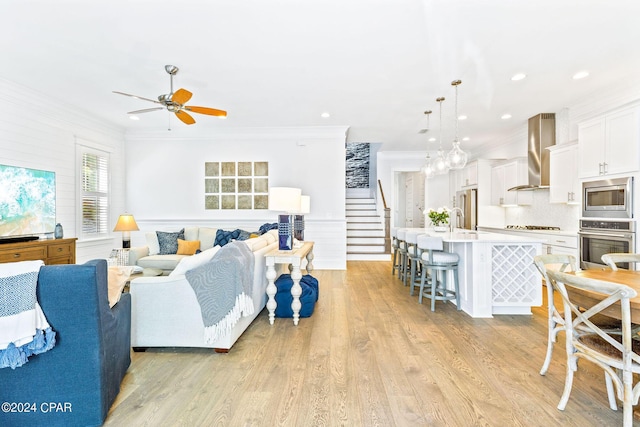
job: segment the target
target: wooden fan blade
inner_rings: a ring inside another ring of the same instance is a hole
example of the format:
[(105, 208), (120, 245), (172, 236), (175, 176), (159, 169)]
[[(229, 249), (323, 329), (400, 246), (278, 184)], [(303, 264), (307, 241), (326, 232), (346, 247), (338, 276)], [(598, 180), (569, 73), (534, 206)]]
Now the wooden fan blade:
[(196, 122), (195, 121), (192, 116), (187, 113), (184, 111), (178, 111), (174, 113), (181, 121), (188, 125), (194, 124)]
[(171, 99), (172, 101), (177, 103), (180, 104), (184, 104), (190, 100), (192, 96), (192, 93), (185, 89), (180, 88), (173, 95)]
[(220, 110), (206, 107), (190, 106), (185, 106), (184, 109), (196, 113), (209, 115), (221, 117), (225, 117), (227, 116), (227, 112), (223, 110)]
[(153, 111), (162, 110), (165, 108), (163, 107), (153, 107), (155, 108), (151, 108), (138, 110), (127, 112), (127, 114), (136, 114), (145, 113)]
[(142, 97), (140, 96), (130, 94), (118, 91), (111, 91), (114, 93), (139, 99), (155, 103), (162, 104), (162, 103), (156, 100), (151, 99)]

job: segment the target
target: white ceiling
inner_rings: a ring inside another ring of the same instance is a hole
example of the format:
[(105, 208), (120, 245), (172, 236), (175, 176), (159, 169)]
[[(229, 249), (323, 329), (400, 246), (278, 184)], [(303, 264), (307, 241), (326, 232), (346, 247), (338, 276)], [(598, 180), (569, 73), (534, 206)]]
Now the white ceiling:
[[(2, 11), (0, 77), (35, 90), (127, 130), (161, 130), (170, 127), (179, 132), (210, 132), (232, 128), (349, 125), (348, 141), (384, 143), (382, 150), (425, 150), (428, 135), (439, 136), (437, 96), (444, 96), (442, 141), (448, 148), (454, 132), (454, 91), (450, 81), (460, 79), (458, 112), (470, 118), (460, 122), (459, 137), (471, 137), (463, 146), (473, 149), (511, 133), (539, 112), (555, 112), (631, 82), (640, 82), (640, 2), (633, 0), (482, 0), (234, 0), (188, 0), (32, 1), (3, 0)], [(164, 70), (166, 63), (180, 66), (173, 88), (185, 87), (194, 94), (189, 104), (228, 110), (228, 120), (194, 114), (197, 124), (187, 127), (165, 110), (143, 114), (140, 121), (130, 121), (125, 112), (156, 106), (152, 103), (111, 93), (114, 89), (150, 98), (169, 92), (169, 77)], [(417, 134), (427, 126), (424, 110), (433, 110), (429, 135)], [(583, 80), (572, 80), (572, 74), (585, 69), (591, 74)], [(518, 71), (528, 74), (526, 79), (515, 83), (509, 78)], [(503, 113), (513, 114), (509, 121), (499, 119)], [(331, 114), (330, 118), (319, 117), (325, 111)]]

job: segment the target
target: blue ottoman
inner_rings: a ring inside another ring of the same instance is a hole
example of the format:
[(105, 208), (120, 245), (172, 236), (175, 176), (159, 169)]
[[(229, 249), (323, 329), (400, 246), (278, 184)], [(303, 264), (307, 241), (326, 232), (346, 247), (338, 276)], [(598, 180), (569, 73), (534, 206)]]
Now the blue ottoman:
[[(293, 284), (293, 280), (289, 274), (281, 274), (274, 283), (277, 289), (275, 297), (277, 305), (275, 312), (275, 317), (282, 318), (293, 318), (293, 313), (291, 306), (292, 301), (291, 288)], [(302, 293), (300, 297), (301, 307), (299, 314), (301, 318), (312, 316), (315, 304), (318, 298), (318, 280), (310, 275), (303, 275), (300, 281), (300, 285), (302, 289)]]

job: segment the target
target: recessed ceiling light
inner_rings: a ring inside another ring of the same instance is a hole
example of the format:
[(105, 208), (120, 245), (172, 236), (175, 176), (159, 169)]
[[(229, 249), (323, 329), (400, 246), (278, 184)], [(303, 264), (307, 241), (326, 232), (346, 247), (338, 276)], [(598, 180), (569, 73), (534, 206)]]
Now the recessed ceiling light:
[(322, 118), (328, 118), (330, 117), (330, 113), (326, 112), (323, 112), (321, 115)]
[(523, 80), (526, 76), (526, 74), (522, 73), (518, 73), (514, 75), (511, 78), (512, 81), (516, 81)]
[(501, 119), (506, 120), (511, 118), (512, 116), (513, 115), (506, 113), (508, 114), (503, 114), (501, 117)]
[(462, 141), (468, 141), (471, 139), (468, 137), (464, 137), (463, 136)]
[(140, 120), (138, 116), (132, 115), (131, 115), (128, 117), (132, 120), (136, 121)]
[(437, 140), (436, 139), (435, 137), (432, 137), (428, 139), (429, 142), (433, 142)]
[(468, 117), (465, 115), (461, 115), (457, 117), (459, 118), (457, 119), (462, 120), (466, 120)]
[(589, 75), (588, 71), (581, 71), (575, 74), (574, 74), (572, 78), (575, 80), (581, 79), (586, 77)]

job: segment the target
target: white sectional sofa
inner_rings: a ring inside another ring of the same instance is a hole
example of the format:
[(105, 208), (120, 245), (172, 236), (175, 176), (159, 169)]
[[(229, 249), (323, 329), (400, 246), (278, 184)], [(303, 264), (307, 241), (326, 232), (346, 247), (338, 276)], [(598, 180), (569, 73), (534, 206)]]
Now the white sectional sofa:
[[(172, 274), (154, 277), (142, 277), (131, 280), (130, 291), (132, 298), (132, 329), (131, 344), (134, 349), (153, 347), (199, 347), (212, 348), (219, 352), (225, 352), (229, 350), (245, 330), (264, 308), (267, 302), (266, 287), (268, 283), (266, 278), (265, 253), (278, 248), (277, 231), (273, 230), (257, 237), (243, 241), (252, 250), (254, 257), (254, 272), (252, 288), (252, 297), (254, 305), (254, 314), (241, 318), (231, 332), (212, 343), (206, 343), (204, 337), (204, 325), (199, 304), (193, 289), (187, 280), (181, 264)], [(210, 235), (210, 231), (206, 230), (201, 236)], [(145, 258), (138, 259), (138, 265), (145, 266), (139, 262)], [(203, 256), (204, 252), (192, 257)], [(187, 238), (187, 228), (185, 228), (185, 238)], [(189, 262), (196, 259), (190, 257)]]

